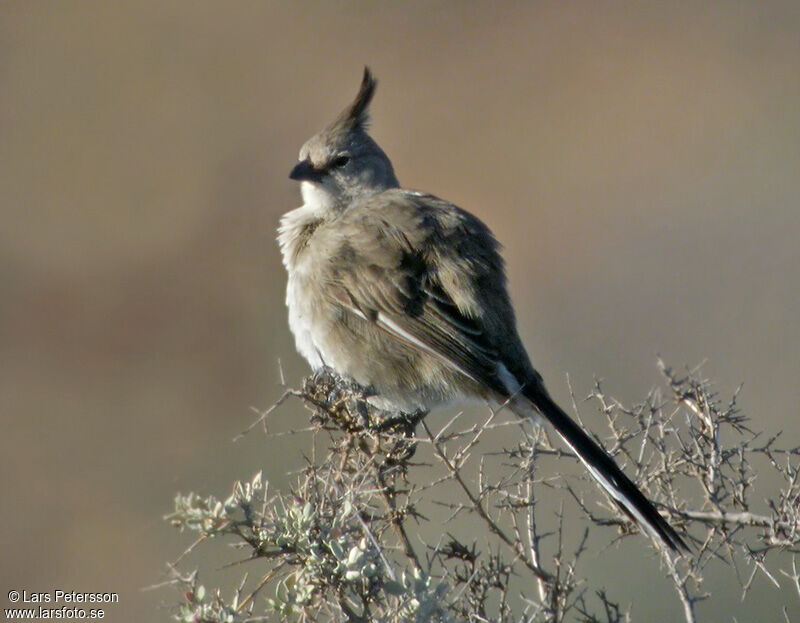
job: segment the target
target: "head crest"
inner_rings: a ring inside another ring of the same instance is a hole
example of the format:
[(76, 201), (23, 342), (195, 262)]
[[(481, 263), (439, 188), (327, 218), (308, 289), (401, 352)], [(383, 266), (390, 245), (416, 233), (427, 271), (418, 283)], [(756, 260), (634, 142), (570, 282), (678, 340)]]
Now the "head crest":
[(365, 128), (369, 119), (368, 110), (369, 105), (374, 95), (377, 84), (377, 82), (369, 68), (365, 67), (361, 84), (357, 95), (353, 102), (344, 110), (332, 125), (341, 127), (351, 130), (357, 128)]

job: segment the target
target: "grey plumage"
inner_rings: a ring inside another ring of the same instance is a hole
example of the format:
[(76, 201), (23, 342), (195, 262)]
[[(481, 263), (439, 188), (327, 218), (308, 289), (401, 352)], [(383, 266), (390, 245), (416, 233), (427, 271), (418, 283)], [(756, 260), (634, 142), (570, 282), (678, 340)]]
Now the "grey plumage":
[(288, 275), (287, 300), (290, 324), (299, 351), (316, 370), (326, 365), (376, 391), (384, 406), (409, 411), (428, 409), (445, 403), (474, 398), (507, 404), (519, 416), (536, 418), (539, 413), (551, 423), (618, 506), (652, 536), (676, 551), (687, 546), (607, 454), (552, 401), (519, 340), (498, 243), (488, 228), (475, 216), (437, 197), (400, 188), (389, 159), (367, 133), (368, 108), (377, 84), (367, 68), (357, 98), (332, 123), (302, 146), (300, 158), (289, 177), (300, 182), (305, 204), (282, 217), (278, 238)]

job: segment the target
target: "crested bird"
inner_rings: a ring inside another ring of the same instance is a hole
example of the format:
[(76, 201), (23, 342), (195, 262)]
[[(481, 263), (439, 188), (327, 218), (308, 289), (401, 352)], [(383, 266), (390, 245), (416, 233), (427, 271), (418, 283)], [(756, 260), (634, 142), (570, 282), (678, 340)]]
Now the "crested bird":
[(286, 299), (290, 325), (298, 351), (316, 371), (326, 366), (374, 391), (378, 406), (408, 412), (423, 410), (476, 398), (507, 406), (518, 416), (549, 423), (620, 510), (654, 540), (672, 551), (689, 551), (683, 540), (608, 454), (552, 399), (519, 338), (498, 242), (487, 226), (474, 215), (435, 195), (401, 188), (389, 158), (368, 133), (368, 111), (377, 83), (367, 67), (356, 98), (331, 123), (304, 144), (289, 177), (301, 183), (303, 205), (283, 215), (277, 235), (288, 277)]

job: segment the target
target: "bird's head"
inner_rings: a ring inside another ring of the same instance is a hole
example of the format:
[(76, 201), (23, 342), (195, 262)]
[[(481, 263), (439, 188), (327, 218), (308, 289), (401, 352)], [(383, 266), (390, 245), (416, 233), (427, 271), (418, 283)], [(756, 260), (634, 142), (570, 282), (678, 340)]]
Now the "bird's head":
[(369, 69), (365, 67), (362, 83), (354, 101), (327, 127), (307, 141), (300, 150), (299, 160), (290, 173), (290, 178), (301, 182), (301, 190), (306, 205), (323, 209), (343, 209), (355, 200), (398, 186), (391, 162), (383, 151), (367, 133), (368, 108), (374, 94), (377, 83)]

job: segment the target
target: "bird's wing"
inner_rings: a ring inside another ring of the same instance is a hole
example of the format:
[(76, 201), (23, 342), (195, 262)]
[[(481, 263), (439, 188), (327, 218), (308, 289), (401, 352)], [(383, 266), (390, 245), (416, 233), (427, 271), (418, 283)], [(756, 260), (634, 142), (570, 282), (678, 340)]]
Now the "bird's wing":
[[(445, 273), (455, 249), (460, 218), (478, 220), (458, 212), (452, 220), (453, 229), (442, 227), (442, 219), (424, 219), (424, 212), (405, 201), (384, 205), (354, 222), (352, 228), (344, 227), (338, 254), (350, 260), (338, 262), (325, 287), (332, 301), (377, 326), (401, 342), (432, 355), (476, 382), (502, 393), (506, 390), (496, 377), (500, 357), (479, 308), (470, 309), (469, 301), (479, 296), (468, 289), (481, 281), (482, 275), (469, 275), (469, 279), (459, 279), (459, 292), (454, 292), (453, 280)], [(460, 271), (489, 271), (490, 267), (478, 260), (459, 265)], [(484, 248), (482, 252), (497, 253)]]

